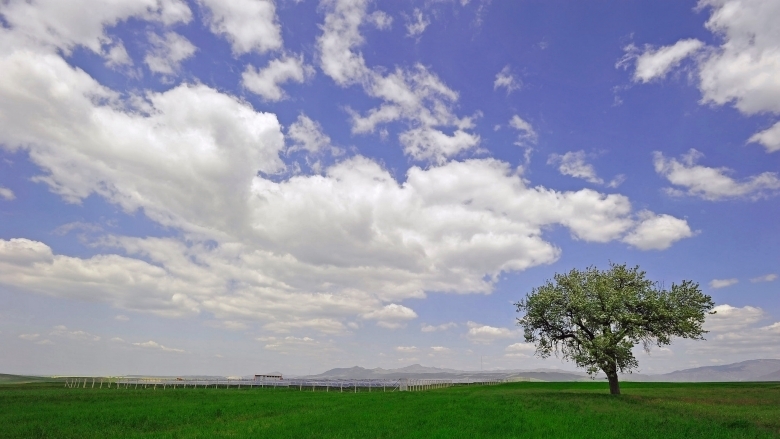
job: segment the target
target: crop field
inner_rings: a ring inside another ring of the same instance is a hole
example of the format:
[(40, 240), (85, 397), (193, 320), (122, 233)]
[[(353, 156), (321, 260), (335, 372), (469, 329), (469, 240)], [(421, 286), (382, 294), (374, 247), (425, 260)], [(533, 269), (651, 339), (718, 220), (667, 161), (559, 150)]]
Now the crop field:
[(150, 388), (74, 389), (64, 388), (62, 383), (0, 384), (0, 438), (132, 438), (151, 437), (174, 438), (248, 437), (269, 438), (648, 438), (780, 438), (780, 383), (726, 383), (708, 384), (622, 383), (622, 396), (610, 397), (606, 384), (597, 382), (572, 383), (513, 383), (490, 386), (461, 386), (414, 392), (350, 392), (301, 391), (289, 388), (265, 389), (180, 388), (163, 390)]

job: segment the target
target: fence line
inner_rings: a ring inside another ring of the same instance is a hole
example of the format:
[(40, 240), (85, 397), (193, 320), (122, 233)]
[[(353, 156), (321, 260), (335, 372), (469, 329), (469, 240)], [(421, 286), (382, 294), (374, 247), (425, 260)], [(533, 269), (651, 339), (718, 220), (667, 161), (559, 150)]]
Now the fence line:
[(506, 382), (506, 379), (474, 379), (470, 378), (448, 379), (321, 379), (295, 378), (280, 380), (233, 379), (223, 378), (163, 378), (119, 377), (85, 377), (61, 377), (64, 381), (64, 387), (72, 389), (104, 389), (142, 389), (165, 390), (172, 389), (201, 388), (248, 389), (281, 388), (302, 391), (319, 391), (344, 393), (373, 392), (420, 391), (467, 385), (494, 385)]

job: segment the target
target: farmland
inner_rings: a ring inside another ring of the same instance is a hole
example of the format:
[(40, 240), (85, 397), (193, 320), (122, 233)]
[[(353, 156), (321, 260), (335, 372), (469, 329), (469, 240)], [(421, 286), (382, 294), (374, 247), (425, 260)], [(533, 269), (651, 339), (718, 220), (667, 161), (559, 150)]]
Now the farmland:
[(282, 389), (155, 389), (151, 388), (125, 389), (69, 389), (58, 383), (0, 384), (0, 437), (17, 438), (165, 437), (364, 438), (496, 438), (519, 437), (616, 438), (780, 438), (780, 383), (623, 383), (621, 397), (609, 396), (606, 384), (597, 382), (548, 383), (514, 383), (491, 386), (465, 386), (414, 392), (370, 392), (347, 393)]

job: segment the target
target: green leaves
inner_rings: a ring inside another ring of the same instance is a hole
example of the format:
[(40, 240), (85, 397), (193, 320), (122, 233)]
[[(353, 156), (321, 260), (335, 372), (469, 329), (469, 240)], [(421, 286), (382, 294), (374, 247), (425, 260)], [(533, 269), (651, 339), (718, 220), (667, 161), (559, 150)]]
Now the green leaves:
[(591, 266), (582, 271), (574, 269), (564, 274), (555, 274), (554, 280), (534, 289), (526, 297), (515, 304), (518, 312), (524, 314), (517, 322), (523, 329), (526, 342), (535, 343), (538, 355), (544, 358), (554, 354), (575, 362), (578, 367), (585, 367), (591, 375), (602, 369), (608, 376), (632, 371), (639, 365), (632, 352), (633, 346), (641, 342), (647, 351), (653, 345), (662, 346), (670, 344), (673, 337), (701, 339), (706, 332), (702, 327), (705, 316), (714, 306), (710, 296), (702, 294), (698, 284), (687, 280), (679, 284), (673, 284), (670, 290), (659, 288), (658, 283), (646, 279), (646, 273), (635, 267), (610, 263), (610, 269), (603, 271)]

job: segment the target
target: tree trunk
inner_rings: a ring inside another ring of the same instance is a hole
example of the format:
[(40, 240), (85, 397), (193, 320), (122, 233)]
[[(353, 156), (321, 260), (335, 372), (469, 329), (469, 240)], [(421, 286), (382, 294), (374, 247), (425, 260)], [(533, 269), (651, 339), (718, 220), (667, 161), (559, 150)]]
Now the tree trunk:
[(610, 371), (607, 375), (609, 381), (610, 393), (613, 395), (619, 395), (620, 393), (620, 387), (617, 374), (615, 370), (614, 372)]

